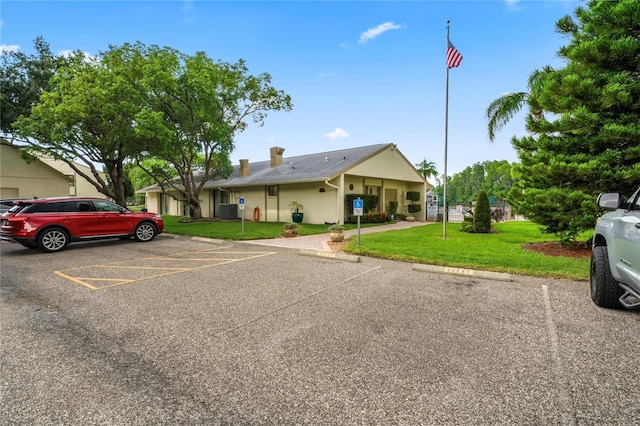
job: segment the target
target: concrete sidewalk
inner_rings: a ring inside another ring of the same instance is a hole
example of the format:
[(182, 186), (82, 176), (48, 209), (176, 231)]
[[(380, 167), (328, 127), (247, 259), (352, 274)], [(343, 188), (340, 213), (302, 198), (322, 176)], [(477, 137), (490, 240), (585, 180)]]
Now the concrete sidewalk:
[[(327, 233), (305, 236), (300, 236), (288, 238), (283, 237), (279, 238), (244, 241), (242, 242), (253, 244), (298, 249), (302, 249), (331, 252), (332, 251), (328, 244), (330, 241), (328, 230)], [(364, 228), (360, 229), (360, 235), (371, 233), (402, 229), (433, 224), (436, 222), (415, 222), (399, 221), (391, 224)], [(344, 231), (345, 238), (353, 236), (357, 238), (357, 229)]]

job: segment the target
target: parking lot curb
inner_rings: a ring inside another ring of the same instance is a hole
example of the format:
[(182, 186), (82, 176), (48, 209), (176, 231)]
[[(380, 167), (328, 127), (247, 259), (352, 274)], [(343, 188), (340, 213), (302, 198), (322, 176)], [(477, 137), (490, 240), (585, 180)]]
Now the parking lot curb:
[(193, 241), (209, 243), (214, 244), (218, 244), (220, 245), (225, 244), (225, 240), (218, 239), (214, 239), (202, 237), (192, 237), (191, 240)]
[(168, 233), (164, 233), (164, 232), (160, 234), (159, 233), (158, 237), (170, 238), (174, 238), (175, 239), (179, 238), (179, 235)]
[(502, 281), (512, 281), (511, 274), (487, 271), (482, 271), (469, 269), (450, 267), (446, 267), (434, 265), (420, 264), (413, 264), (413, 270), (426, 272), (472, 277)]
[(360, 263), (360, 257), (358, 256), (332, 252), (319, 251), (304, 249), (298, 251), (300, 255), (320, 257), (329, 259), (340, 260), (355, 263)]

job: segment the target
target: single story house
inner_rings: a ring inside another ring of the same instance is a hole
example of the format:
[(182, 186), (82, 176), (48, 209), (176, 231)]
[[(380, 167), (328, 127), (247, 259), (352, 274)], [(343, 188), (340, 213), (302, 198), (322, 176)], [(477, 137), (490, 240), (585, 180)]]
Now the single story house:
[[(29, 198), (36, 197), (40, 198), (64, 196), (77, 196), (105, 198), (99, 191), (85, 179), (79, 175), (65, 162), (42, 157), (38, 160), (28, 162), (21, 157), (20, 149), (23, 146), (11, 144), (4, 139), (0, 138), (0, 198)], [(84, 165), (76, 164), (80, 169), (90, 174), (90, 168)], [(106, 180), (106, 173), (102, 177)]]
[[(405, 196), (407, 191), (418, 191), (424, 195), (431, 186), (397, 148), (395, 144), (389, 143), (283, 158), (284, 148), (274, 146), (270, 150), (270, 160), (251, 163), (247, 160), (241, 160), (228, 178), (208, 181), (200, 195), (203, 216), (230, 219), (242, 217), (246, 220), (274, 222), (288, 222), (292, 220), (290, 202), (295, 201), (303, 205), (304, 222), (317, 224), (330, 223), (344, 223), (349, 213), (349, 208), (346, 204), (346, 194), (374, 194), (379, 196), (378, 212), (388, 211), (390, 201), (398, 201), (398, 213), (407, 213), (407, 207), (410, 203)], [(173, 198), (158, 186), (152, 186), (139, 191), (146, 194), (146, 208), (152, 211), (173, 215), (188, 215), (188, 207)], [(425, 220), (425, 208), (415, 215), (417, 220)], [(238, 205), (240, 198), (244, 199), (244, 209), (240, 209)], [(424, 206), (425, 200), (421, 198), (420, 203)]]

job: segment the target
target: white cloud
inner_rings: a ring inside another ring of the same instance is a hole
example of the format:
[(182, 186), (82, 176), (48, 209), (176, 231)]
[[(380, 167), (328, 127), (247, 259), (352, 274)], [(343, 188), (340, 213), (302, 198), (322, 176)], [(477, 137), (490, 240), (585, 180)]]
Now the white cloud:
[(513, 9), (517, 9), (519, 5), (520, 0), (505, 0), (506, 3), (509, 8)]
[(326, 139), (332, 140), (343, 139), (347, 138), (351, 135), (344, 130), (340, 128), (336, 128), (335, 130), (324, 135), (325, 140)]
[(402, 25), (395, 24), (392, 22), (387, 22), (376, 26), (378, 27), (371, 28), (361, 34), (360, 38), (358, 43), (365, 44), (369, 40), (371, 40), (384, 33), (391, 30), (399, 29), (405, 27)]
[(324, 73), (322, 72), (318, 74), (319, 79), (320, 78), (331, 78), (336, 76), (338, 74), (334, 72), (328, 73)]
[(18, 45), (0, 45), (0, 53), (11, 52), (15, 52), (20, 50), (20, 46)]

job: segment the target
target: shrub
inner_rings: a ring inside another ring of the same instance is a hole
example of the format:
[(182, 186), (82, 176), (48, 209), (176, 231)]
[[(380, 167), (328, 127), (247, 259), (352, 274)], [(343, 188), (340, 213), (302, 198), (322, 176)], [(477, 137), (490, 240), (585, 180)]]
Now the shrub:
[[(376, 213), (367, 213), (363, 214), (360, 218), (360, 224), (367, 223), (384, 223), (389, 222), (389, 217), (387, 213), (378, 212)], [(357, 223), (358, 220), (356, 215), (349, 215), (349, 223)]]
[(360, 198), (363, 200), (363, 209), (365, 213), (370, 211), (376, 209), (379, 199), (378, 195), (362, 194), (346, 194), (346, 199), (350, 212), (353, 213), (353, 200)]
[(474, 228), (475, 232), (480, 233), (486, 233), (490, 232), (491, 228), (491, 210), (488, 197), (485, 191), (481, 190), (478, 195), (476, 203), (476, 209), (474, 215)]
[(406, 199), (412, 201), (412, 202), (416, 202), (420, 200), (420, 192), (418, 191), (407, 191), (406, 195)]
[(419, 204), (409, 204), (411, 205), (407, 206), (409, 214), (410, 213), (417, 213), (421, 211), (421, 205)]
[(410, 214), (412, 214), (417, 213), (421, 211), (421, 205), (419, 204), (415, 204), (413, 203), (420, 200), (420, 192), (416, 191), (407, 191), (406, 195), (406, 199), (411, 201), (411, 204), (407, 207), (409, 215)]
[(465, 216), (463, 220), (462, 225), (461, 232), (475, 233), (474, 224), (474, 218), (471, 216)]
[(390, 201), (389, 204), (389, 209), (388, 213), (391, 215), (395, 215), (397, 212), (398, 206), (398, 202), (396, 201)]

